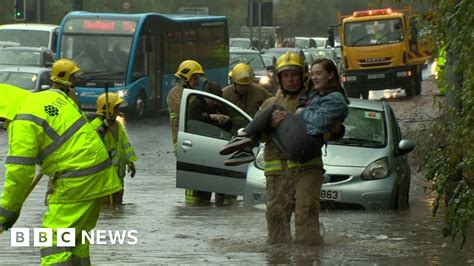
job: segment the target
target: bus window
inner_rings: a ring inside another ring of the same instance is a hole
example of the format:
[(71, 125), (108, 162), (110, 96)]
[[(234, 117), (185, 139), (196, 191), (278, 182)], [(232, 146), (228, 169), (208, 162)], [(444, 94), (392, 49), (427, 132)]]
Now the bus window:
[(166, 59), (165, 67), (165, 71), (169, 73), (174, 73), (179, 65), (183, 60), (182, 52), (181, 37), (181, 32), (177, 31), (173, 31), (175, 32), (168, 32), (167, 35), (165, 46), (166, 51), (165, 55)]
[(197, 43), (196, 31), (194, 30), (185, 30), (183, 33), (183, 45), (182, 47), (183, 51), (182, 55), (184, 60), (188, 59), (192, 59), (196, 60), (198, 58)]
[(215, 58), (210, 62), (210, 66), (207, 67), (210, 68), (216, 68), (225, 64), (228, 64), (228, 56), (227, 58), (228, 50), (228, 46), (225, 38), (226, 36), (224, 27), (217, 27), (211, 29), (211, 48), (212, 52), (215, 56)]
[(198, 48), (199, 52), (198, 56), (199, 62), (200, 62), (204, 65), (209, 65), (212, 60), (211, 57), (212, 56), (211, 51), (211, 43), (210, 45), (211, 32), (209, 28), (200, 28), (202, 29), (198, 29), (197, 33), (198, 43)]
[(137, 47), (135, 55), (135, 60), (133, 69), (133, 73), (132, 80), (134, 81), (146, 75), (146, 57), (145, 44), (145, 40), (146, 36), (142, 35), (139, 39), (137, 45)]

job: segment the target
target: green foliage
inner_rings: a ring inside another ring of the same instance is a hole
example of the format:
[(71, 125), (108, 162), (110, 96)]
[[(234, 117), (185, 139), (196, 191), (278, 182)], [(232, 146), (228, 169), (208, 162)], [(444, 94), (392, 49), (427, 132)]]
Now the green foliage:
[(428, 135), (425, 143), (419, 152), (423, 157), (422, 169), (427, 180), (432, 182), (433, 188), (437, 195), (433, 205), (433, 216), (440, 212), (440, 202), (444, 201), (446, 208), (444, 219), (443, 235), (454, 239), (461, 233), (461, 248), (465, 245), (468, 228), (472, 225), (474, 214), (474, 95), (474, 69), (472, 65), (474, 35), (472, 31), (474, 7), (474, 2), (470, 0), (437, 0), (432, 3), (432, 10), (428, 15), (433, 24), (432, 31), (439, 45), (445, 45), (447, 53), (447, 60), (445, 68), (446, 73), (440, 76), (442, 84), (446, 87), (446, 103), (439, 103), (444, 112), (444, 118), (434, 123), (428, 131), (433, 133)]

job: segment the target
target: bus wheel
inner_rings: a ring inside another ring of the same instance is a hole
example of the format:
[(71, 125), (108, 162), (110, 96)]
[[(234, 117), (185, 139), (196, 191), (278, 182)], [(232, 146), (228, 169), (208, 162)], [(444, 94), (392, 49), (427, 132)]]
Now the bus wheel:
[(144, 116), (146, 108), (146, 96), (144, 92), (142, 90), (138, 95), (135, 102), (134, 113), (135, 117), (138, 119), (142, 118)]

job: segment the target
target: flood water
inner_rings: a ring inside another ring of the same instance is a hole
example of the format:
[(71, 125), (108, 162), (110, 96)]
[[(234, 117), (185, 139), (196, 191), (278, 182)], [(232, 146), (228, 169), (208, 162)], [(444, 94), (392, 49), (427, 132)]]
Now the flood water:
[[(91, 245), (92, 263), (97, 265), (128, 264), (220, 264), (224, 263), (241, 264), (303, 264), (327, 265), (342, 264), (376, 265), (474, 265), (474, 235), (472, 229), (464, 250), (459, 250), (459, 241), (454, 242), (441, 236), (442, 218), (431, 216), (431, 205), (435, 195), (423, 190), (427, 184), (419, 174), (413, 173), (410, 195), (410, 208), (402, 211), (354, 211), (338, 210), (322, 211), (321, 218), (325, 231), (324, 237), (326, 244), (321, 248), (287, 245), (270, 246), (266, 244), (266, 227), (264, 211), (245, 208), (240, 197), (237, 205), (228, 207), (217, 207), (213, 205), (201, 207), (189, 207), (184, 205), (184, 190), (175, 188), (175, 158), (171, 150), (170, 132), (166, 112), (156, 118), (127, 121), (126, 126), (131, 142), (140, 158), (136, 164), (138, 172), (134, 179), (126, 178), (125, 187), (124, 206), (119, 209), (103, 208), (96, 230), (137, 230), (138, 243), (134, 245)], [(4, 232), (0, 237), (0, 265), (22, 264), (39, 264), (39, 247), (10, 247), (10, 232)], [(42, 215), (47, 208), (42, 204), (47, 182), (43, 179), (25, 203), (16, 227), (41, 227)], [(6, 133), (3, 129), (0, 133), (0, 171), (2, 178), (0, 190), (3, 190), (4, 163), (7, 147)]]

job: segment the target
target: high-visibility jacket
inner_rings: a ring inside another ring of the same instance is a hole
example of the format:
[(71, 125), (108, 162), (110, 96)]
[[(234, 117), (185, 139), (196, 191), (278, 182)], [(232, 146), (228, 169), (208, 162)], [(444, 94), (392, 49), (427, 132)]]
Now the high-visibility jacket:
[[(281, 174), (281, 172), (285, 170), (298, 168), (306, 170), (307, 169), (323, 169), (322, 161), (320, 157), (316, 158), (304, 163), (299, 163), (290, 161), (282, 152), (276, 143), (268, 136), (263, 136), (265, 142), (264, 159), (264, 171), (266, 175), (273, 174)], [(298, 104), (299, 104), (298, 100), (300, 96), (306, 94), (306, 90), (304, 89), (298, 94), (284, 94), (280, 96), (275, 96), (267, 100), (262, 104), (261, 108), (263, 109), (273, 104), (277, 104), (282, 106), (289, 112), (295, 113)]]
[[(114, 138), (111, 129), (106, 131), (105, 135), (103, 137), (103, 141), (107, 149), (112, 160), (113, 165), (116, 167), (117, 173), (119, 178), (124, 178), (126, 173), (126, 166), (137, 160), (137, 157), (135, 152), (129, 141), (128, 137), (123, 127), (118, 121), (113, 122), (116, 124), (118, 132), (117, 139)], [(103, 117), (97, 117), (91, 123), (95, 129), (103, 125)]]
[(105, 196), (121, 190), (121, 185), (106, 149), (99, 136), (93, 127), (79, 110), (76, 104), (62, 92), (58, 90), (50, 90), (27, 95), (17, 111), (14, 119), (8, 127), (9, 149), (5, 164), (6, 172), (4, 188), (0, 204), (0, 223), (4, 222), (10, 213), (18, 214), (31, 186), (35, 173), (35, 165), (40, 164), (42, 173), (51, 177), (54, 191), (49, 197), (49, 203), (55, 204), (81, 202)]
[(177, 83), (174, 88), (171, 89), (167, 96), (167, 102), (169, 111), (170, 121), (170, 125), (173, 145), (175, 152), (176, 150), (177, 137), (179, 125), (179, 120), (180, 108), (181, 100), (184, 88), (182, 84), (178, 83)]

